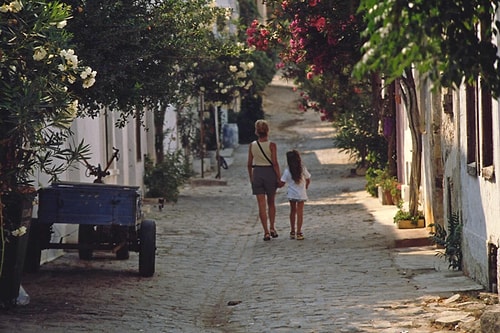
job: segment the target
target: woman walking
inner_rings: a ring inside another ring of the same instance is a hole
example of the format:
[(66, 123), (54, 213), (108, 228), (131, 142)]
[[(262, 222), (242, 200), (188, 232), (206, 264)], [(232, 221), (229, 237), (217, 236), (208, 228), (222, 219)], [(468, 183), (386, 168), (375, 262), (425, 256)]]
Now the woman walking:
[(258, 205), (259, 216), (264, 232), (264, 241), (268, 241), (272, 238), (277, 238), (278, 234), (275, 228), (275, 218), (276, 214), (275, 197), (277, 188), (285, 185), (279, 180), (280, 170), (277, 158), (277, 145), (273, 142), (269, 141), (269, 128), (268, 123), (264, 120), (257, 120), (255, 124), (255, 133), (259, 139), (252, 142), (249, 146), (247, 164), (248, 173), (252, 187), (252, 193), (256, 196)]

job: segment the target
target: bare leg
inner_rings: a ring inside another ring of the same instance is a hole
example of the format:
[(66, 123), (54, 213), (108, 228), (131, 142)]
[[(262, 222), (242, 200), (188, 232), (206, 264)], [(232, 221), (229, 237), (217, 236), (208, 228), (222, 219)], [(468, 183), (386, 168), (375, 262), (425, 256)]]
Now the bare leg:
[(266, 199), (265, 194), (258, 194), (256, 196), (258, 204), (259, 216), (265, 234), (269, 234), (269, 230), (267, 224), (266, 202)]
[(303, 223), (303, 215), (304, 203), (302, 200), (301, 202), (297, 202), (297, 212), (296, 210), (297, 216), (297, 234), (301, 233), (301, 231)]
[(275, 230), (275, 220), (276, 212), (275, 199), (275, 195), (273, 194), (268, 194), (267, 197), (268, 213), (270, 225), (270, 230)]
[(297, 203), (298, 202), (293, 201), (289, 201), (290, 205), (290, 212), (289, 217), (290, 223), (291, 233), (295, 233), (296, 229), (295, 227), (296, 221)]

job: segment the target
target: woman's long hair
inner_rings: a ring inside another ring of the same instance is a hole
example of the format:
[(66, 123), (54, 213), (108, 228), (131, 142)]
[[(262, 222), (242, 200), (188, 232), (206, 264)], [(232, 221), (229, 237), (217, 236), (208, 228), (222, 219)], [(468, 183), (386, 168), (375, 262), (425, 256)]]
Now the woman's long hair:
[(303, 169), (300, 155), (298, 151), (296, 150), (291, 150), (286, 153), (287, 161), (289, 170), (291, 174), (293, 180), (298, 184), (302, 181), (302, 177)]

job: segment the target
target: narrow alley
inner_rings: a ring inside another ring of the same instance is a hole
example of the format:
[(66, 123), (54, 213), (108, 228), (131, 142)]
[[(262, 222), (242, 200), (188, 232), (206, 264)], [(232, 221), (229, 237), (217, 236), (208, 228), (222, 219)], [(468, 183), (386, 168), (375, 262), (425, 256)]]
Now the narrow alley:
[[(30, 304), (0, 314), (0, 332), (210, 332), (239, 333), (286, 332), (385, 333), (478, 332), (478, 316), (495, 297), (478, 291), (482, 288), (458, 272), (448, 271), (445, 259), (436, 257), (433, 247), (397, 249), (392, 246), (397, 234), (391, 219), (397, 208), (384, 206), (364, 191), (365, 177), (350, 175), (354, 165), (347, 155), (333, 148), (333, 129), (329, 123), (321, 122), (317, 114), (299, 112), (295, 106), (297, 95), (290, 87), (276, 84), (267, 88), (264, 108), (271, 126), (270, 138), (277, 143), (281, 169), (285, 168), (285, 152), (293, 148), (299, 150), (313, 178), (304, 212), (304, 241), (289, 240), (288, 205), (285, 188), (280, 189), (277, 198), (277, 238), (264, 242), (255, 199), (252, 195), (246, 169), (247, 145), (242, 145), (232, 151), (229, 168), (222, 171), (222, 179), (228, 185), (212, 186), (185, 185), (176, 204), (167, 203), (161, 212), (154, 204), (146, 206), (145, 215), (157, 222), (157, 245), (156, 274), (151, 278), (141, 278), (137, 273), (137, 254), (132, 252), (129, 260), (116, 261), (111, 254), (101, 253), (92, 261), (79, 261), (77, 252), (71, 252), (52, 262), (42, 266), (39, 273), (25, 276), (23, 286), (31, 297)], [(213, 180), (215, 172), (204, 176)], [(450, 321), (440, 320), (454, 316)]]

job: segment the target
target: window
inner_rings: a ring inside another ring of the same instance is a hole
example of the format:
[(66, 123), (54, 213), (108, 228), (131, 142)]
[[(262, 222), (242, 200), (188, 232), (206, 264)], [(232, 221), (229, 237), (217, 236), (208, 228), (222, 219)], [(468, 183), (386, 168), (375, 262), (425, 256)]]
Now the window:
[(481, 93), (481, 106), (482, 142), (482, 166), (485, 167), (493, 165), (493, 151), (492, 118), (492, 100), (491, 93), (489, 89), (483, 85)]
[(467, 153), (467, 171), (469, 174), (474, 176), (477, 175), (477, 141), (477, 130), (476, 97), (476, 86), (468, 84), (466, 86), (466, 123), (467, 147), (466, 145)]
[(492, 107), (492, 98), (490, 89), (483, 84), (481, 92), (481, 135), (482, 143), (481, 141), (482, 167), (482, 175), (485, 179), (494, 180), (493, 155), (493, 130)]

